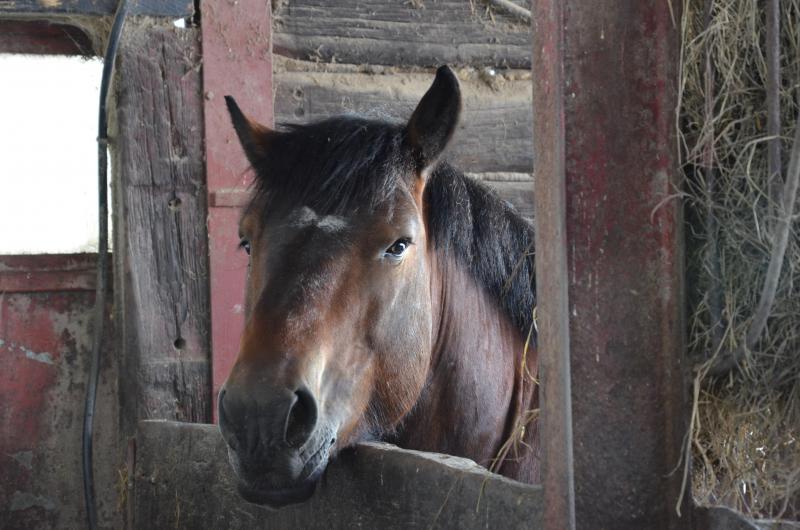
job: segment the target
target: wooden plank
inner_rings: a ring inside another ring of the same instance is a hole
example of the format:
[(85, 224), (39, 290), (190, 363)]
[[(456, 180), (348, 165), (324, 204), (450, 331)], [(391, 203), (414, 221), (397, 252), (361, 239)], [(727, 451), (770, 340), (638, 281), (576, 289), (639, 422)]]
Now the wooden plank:
[(197, 30), (153, 26), (148, 20), (139, 26), (130, 20), (119, 52), (113, 152), (115, 184), (115, 302), (120, 344), (120, 376), (121, 422), (124, 435), (131, 435), (138, 418), (166, 418), (187, 421), (209, 421), (211, 404), (210, 385), (209, 316), (205, 173), (203, 165), (203, 101), (199, 68), (200, 50)]
[(245, 502), (236, 491), (234, 477), (228, 461), (226, 447), (216, 426), (164, 422), (141, 422), (136, 437), (136, 454), (129, 498), (134, 506), (133, 528), (324, 529), (337, 528), (428, 529), (454, 528), (465, 529), (537, 529), (542, 509), (542, 487), (520, 483), (488, 472), (469, 459), (405, 450), (383, 443), (363, 443), (331, 462), (313, 497), (304, 503), (273, 510)]
[(96, 270), (97, 254), (80, 253), (72, 254), (4, 255), (0, 255), (0, 293), (24, 293), (57, 291), (61, 292), (70, 291), (95, 291), (97, 277)]
[(90, 56), (94, 55), (91, 42), (87, 35), (77, 27), (37, 20), (0, 20), (0, 53), (21, 54), (73, 55)]
[(534, 215), (534, 191), (533, 180), (525, 181), (498, 181), (488, 180), (484, 182), (491, 186), (494, 191), (504, 200), (511, 204), (520, 214), (529, 219), (532, 219)]
[[(235, 362), (244, 325), (243, 302), (248, 263), (247, 255), (239, 250), (238, 227), (240, 213), (234, 206), (245, 197), (250, 177), (249, 166), (232, 126), (223, 96), (232, 94), (241, 106), (248, 109), (248, 116), (270, 126), (273, 120), (270, 4), (264, 0), (207, 0), (202, 3), (203, 81), (206, 98), (204, 110), (209, 209), (208, 224), (210, 276), (213, 403)], [(216, 407), (212, 407), (212, 414), (216, 416)]]
[(357, 64), (409, 65), (431, 67), (447, 63), (452, 65), (497, 66), (526, 69), (530, 68), (530, 24), (509, 14), (487, 7), (485, 2), (461, 0), (425, 0), (409, 1), (387, 0), (285, 0), (274, 2), (274, 49), (276, 53), (298, 59)]
[[(461, 123), (446, 156), (459, 169), (469, 172), (518, 172), (531, 173), (533, 168), (532, 143), (532, 100), (530, 76), (518, 76), (512, 71), (507, 79), (498, 73), (494, 89), (474, 71), (464, 70), (458, 72), (461, 81), (464, 104)], [(280, 71), (276, 75), (275, 110), (277, 122), (307, 122), (345, 113), (353, 113), (377, 118), (406, 120), (434, 78), (431, 73), (393, 73), (389, 75), (373, 75), (361, 73)]]
[[(86, 518), (82, 496), (81, 443), (83, 409), (91, 358), (94, 298), (94, 291), (73, 288), (72, 282), (51, 282), (52, 290), (8, 291), (0, 284), (0, 437), (0, 526), (5, 530), (42, 528), (77, 529), (86, 528)], [(94, 457), (96, 497), (98, 504), (98, 523), (100, 528), (121, 528), (115, 484), (119, 482), (116, 361), (111, 333), (105, 335), (95, 415)], [(82, 282), (96, 263), (97, 255), (26, 255), (0, 258), (0, 269), (22, 272), (27, 265), (33, 274), (31, 279), (36, 282), (45, 271), (59, 272), (64, 280), (72, 273)], [(111, 330), (112, 295), (108, 293), (105, 328)]]
[[(119, 2), (114, 0), (0, 0), (0, 17), (15, 16), (43, 16), (52, 17), (72, 15), (87, 16), (112, 16), (115, 12)], [(137, 15), (161, 16), (175, 18), (187, 18), (193, 15), (194, 9), (193, 0), (130, 0), (130, 15)]]

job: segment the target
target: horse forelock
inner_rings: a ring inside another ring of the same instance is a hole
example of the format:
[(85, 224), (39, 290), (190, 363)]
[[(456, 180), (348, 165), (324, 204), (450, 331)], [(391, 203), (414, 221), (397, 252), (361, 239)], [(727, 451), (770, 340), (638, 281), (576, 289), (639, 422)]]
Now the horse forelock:
[[(310, 208), (317, 216), (324, 217), (332, 215), (339, 217), (360, 213), (371, 213), (388, 204), (397, 191), (409, 187), (411, 160), (403, 148), (404, 127), (388, 122), (345, 116), (304, 125), (286, 124), (279, 127), (270, 143), (270, 154), (256, 170), (257, 176), (252, 200), (264, 207), (282, 207), (291, 210), (303, 207)], [(322, 226), (335, 229), (339, 224), (334, 218), (330, 218)]]

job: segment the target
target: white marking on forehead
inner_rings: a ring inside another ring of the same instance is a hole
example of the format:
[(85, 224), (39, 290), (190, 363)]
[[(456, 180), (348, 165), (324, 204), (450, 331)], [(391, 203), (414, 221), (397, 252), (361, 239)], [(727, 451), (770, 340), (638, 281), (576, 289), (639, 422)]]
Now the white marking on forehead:
[(295, 227), (304, 228), (312, 225), (327, 232), (334, 232), (342, 230), (346, 228), (348, 224), (347, 220), (343, 217), (332, 215), (328, 215), (321, 218), (317, 215), (315, 211), (307, 206), (304, 206), (295, 210), (290, 216), (290, 224)]
[(333, 232), (340, 231), (346, 228), (348, 224), (346, 219), (339, 216), (329, 215), (322, 218), (317, 224), (318, 227), (323, 230), (329, 232)]
[(318, 217), (314, 211), (310, 207), (304, 206), (296, 210), (289, 216), (292, 220), (291, 224), (294, 226), (303, 227), (315, 223)]

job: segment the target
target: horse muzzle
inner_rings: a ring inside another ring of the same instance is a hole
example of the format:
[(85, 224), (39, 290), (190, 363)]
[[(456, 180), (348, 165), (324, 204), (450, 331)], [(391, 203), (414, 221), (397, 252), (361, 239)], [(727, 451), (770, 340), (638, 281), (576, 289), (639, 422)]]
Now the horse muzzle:
[(302, 503), (313, 495), (317, 484), (327, 465), (329, 457), (330, 445), (322, 447), (310, 457), (299, 454), (277, 454), (264, 461), (244, 460), (229, 446), (229, 460), (237, 478), (237, 490), (246, 501), (275, 509), (292, 504)]
[(242, 394), (226, 388), (220, 392), (218, 411), (220, 430), (228, 446), (229, 460), (238, 480), (237, 486), (240, 494), (247, 501), (276, 508), (305, 501), (314, 493), (318, 481), (326, 467), (335, 443), (335, 431), (318, 421), (316, 399), (304, 386), (293, 391), (273, 392), (258, 399), (252, 393)]

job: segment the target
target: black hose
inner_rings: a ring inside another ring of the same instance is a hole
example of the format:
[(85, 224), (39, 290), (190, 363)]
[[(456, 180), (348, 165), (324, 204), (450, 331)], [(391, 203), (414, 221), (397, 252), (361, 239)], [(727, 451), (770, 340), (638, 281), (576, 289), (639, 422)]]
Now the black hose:
[(100, 367), (100, 356), (103, 340), (108, 279), (108, 189), (107, 166), (108, 162), (107, 147), (107, 115), (106, 102), (114, 64), (122, 30), (128, 10), (128, 0), (120, 0), (117, 9), (105, 53), (100, 91), (98, 135), (98, 245), (97, 278), (94, 312), (94, 331), (90, 373), (85, 401), (82, 448), (83, 485), (88, 527), (92, 530), (97, 529), (97, 514), (94, 484), (92, 448), (94, 415)]

